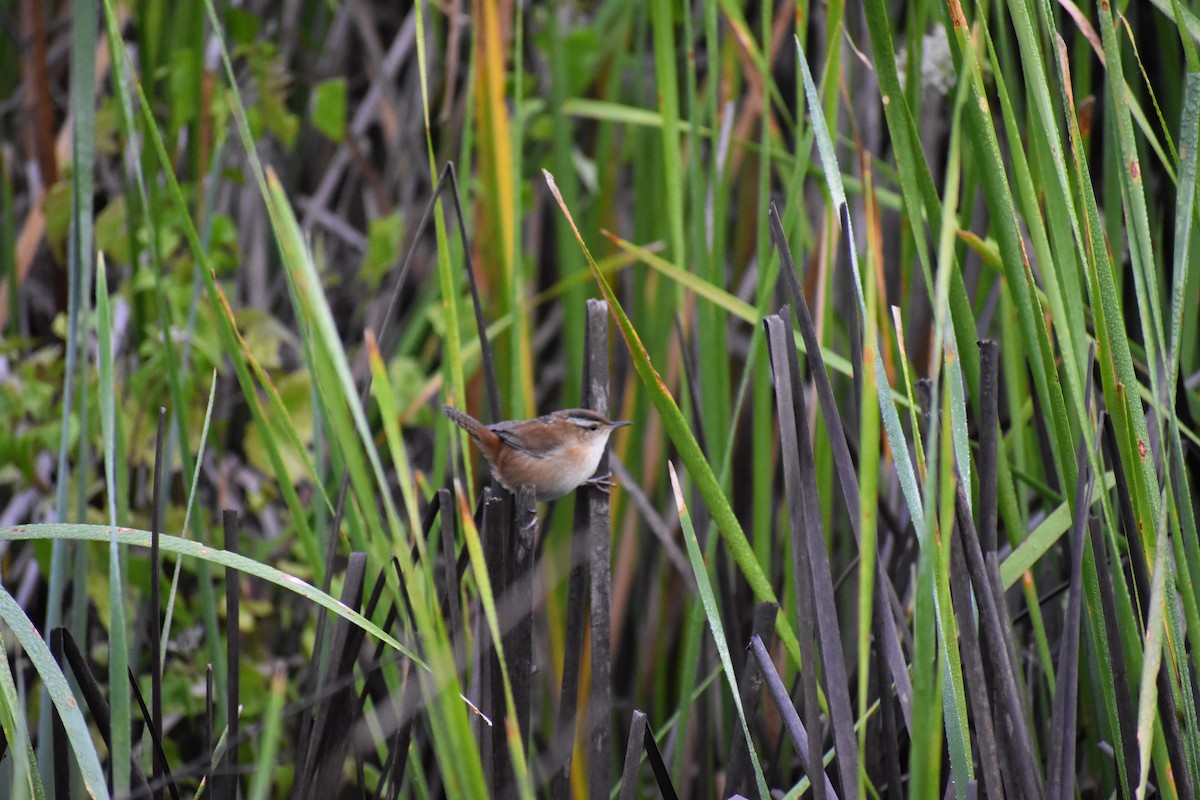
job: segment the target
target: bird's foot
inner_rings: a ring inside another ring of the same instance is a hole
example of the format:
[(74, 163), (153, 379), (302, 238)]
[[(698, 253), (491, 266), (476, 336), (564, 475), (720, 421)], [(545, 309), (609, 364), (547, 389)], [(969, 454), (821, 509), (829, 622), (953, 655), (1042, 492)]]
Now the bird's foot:
[(607, 494), (617, 485), (613, 480), (611, 472), (595, 476), (585, 481), (584, 485), (597, 489)]

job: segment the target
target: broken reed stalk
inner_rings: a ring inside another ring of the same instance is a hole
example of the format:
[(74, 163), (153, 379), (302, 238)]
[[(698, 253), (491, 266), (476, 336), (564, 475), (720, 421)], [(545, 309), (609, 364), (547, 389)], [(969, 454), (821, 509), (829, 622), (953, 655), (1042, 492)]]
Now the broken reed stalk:
[[(494, 643), (482, 609), (476, 616), (479, 626), (477, 638), (480, 650), (476, 663), (480, 669), (480, 706), (493, 722), (492, 726), (480, 726), (483, 734), (480, 742), (485, 781), (492, 791), (492, 797), (501, 797), (503, 791), (511, 784), (511, 773), (508, 750), (504, 736), (504, 701), (503, 678)], [(507, 523), (510, 518), (505, 512), (503, 497), (492, 494), (491, 489), (484, 489), (482, 537), (485, 558), (494, 597), (502, 598), (506, 590), (504, 569)]]
[(509, 573), (507, 580), (509, 601), (504, 605), (510, 610), (512, 620), (504, 637), (504, 653), (512, 667), (509, 674), (522, 745), (529, 746), (531, 727), (531, 686), (533, 659), (532, 635), (533, 591), (533, 572), (537, 519), (533, 488), (527, 485), (521, 485), (514, 499), (513, 512), (509, 527), (505, 566)]
[(619, 800), (632, 800), (637, 797), (638, 779), (641, 757), (644, 753), (651, 765), (659, 791), (660, 797), (664, 800), (677, 800), (677, 795), (646, 714), (639, 709), (635, 709), (632, 715), (623, 768)]

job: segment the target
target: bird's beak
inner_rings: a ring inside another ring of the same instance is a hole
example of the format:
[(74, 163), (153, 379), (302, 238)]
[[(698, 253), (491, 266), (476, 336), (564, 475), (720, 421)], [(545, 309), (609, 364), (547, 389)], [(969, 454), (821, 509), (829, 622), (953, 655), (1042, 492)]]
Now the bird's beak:
[(634, 424), (630, 421), (619, 420), (610, 422), (610, 426), (613, 428), (628, 426)]

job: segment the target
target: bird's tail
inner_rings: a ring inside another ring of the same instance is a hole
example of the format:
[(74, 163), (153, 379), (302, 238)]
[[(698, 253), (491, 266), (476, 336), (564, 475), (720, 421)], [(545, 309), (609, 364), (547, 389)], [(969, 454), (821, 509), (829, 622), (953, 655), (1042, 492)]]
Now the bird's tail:
[(484, 424), (464, 412), (449, 405), (443, 405), (443, 410), (444, 415), (464, 430), (476, 440), (485, 437), (489, 432)]

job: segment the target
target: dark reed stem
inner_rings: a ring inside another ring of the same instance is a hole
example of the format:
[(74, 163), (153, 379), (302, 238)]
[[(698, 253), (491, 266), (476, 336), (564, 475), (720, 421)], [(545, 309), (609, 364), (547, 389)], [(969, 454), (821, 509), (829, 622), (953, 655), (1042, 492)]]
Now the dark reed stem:
[[(214, 790), (216, 796), (236, 798), (238, 783), (238, 739), (240, 682), (239, 677), (240, 655), (240, 572), (228, 567), (226, 571), (227, 681), (226, 691), (228, 740), (229, 745), (223, 760), (224, 764), (219, 773), (225, 777), (221, 791)], [(239, 553), (239, 523), (237, 511), (227, 509), (223, 511), (224, 549), (233, 554)]]
[[(611, 531), (609, 494), (594, 486), (583, 486), (580, 493), (587, 503), (586, 525), (589, 553), (591, 597), (591, 694), (588, 711), (591, 748), (589, 767), (589, 783), (592, 797), (605, 797), (612, 785), (611, 722), (612, 709), (611, 616)], [(610, 417), (608, 397), (609, 366), (608, 361), (608, 306), (601, 300), (589, 299), (587, 303), (587, 383), (584, 387), (586, 407)], [(609, 472), (607, 449), (598, 464), (597, 475), (604, 475)]]
[[(157, 429), (153, 480), (150, 566), (150, 638), (151, 660), (151, 723), (155, 737), (161, 736), (163, 729), (163, 700), (161, 646), (162, 624), (160, 574), (160, 539), (162, 512), (162, 474), (165, 469), (164, 456), (166, 409), (160, 406)], [(166, 771), (166, 762), (160, 746), (156, 746), (153, 753), (152, 766), (153, 800), (163, 800), (162, 778)]]

